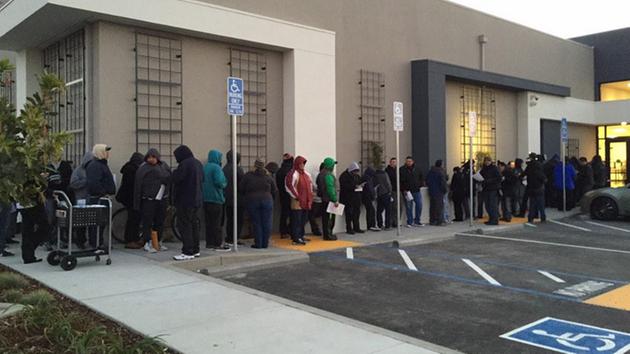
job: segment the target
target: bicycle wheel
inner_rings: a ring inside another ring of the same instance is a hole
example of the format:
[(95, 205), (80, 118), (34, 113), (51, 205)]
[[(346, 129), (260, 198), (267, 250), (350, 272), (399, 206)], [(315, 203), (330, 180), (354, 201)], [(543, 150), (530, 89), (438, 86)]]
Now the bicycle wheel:
[[(178, 228), (178, 219), (177, 212), (174, 212), (173, 215), (171, 223), (171, 228), (174, 236), (180, 241), (182, 240), (181, 233), (179, 229)], [(196, 215), (195, 216), (196, 222), (198, 226), (199, 232), (201, 232), (201, 227), (202, 227), (200, 218)]]
[(125, 238), (124, 238), (127, 219), (128, 217), (128, 210), (124, 207), (119, 209), (113, 214), (112, 219), (112, 238), (116, 240), (117, 242), (121, 243), (125, 243)]

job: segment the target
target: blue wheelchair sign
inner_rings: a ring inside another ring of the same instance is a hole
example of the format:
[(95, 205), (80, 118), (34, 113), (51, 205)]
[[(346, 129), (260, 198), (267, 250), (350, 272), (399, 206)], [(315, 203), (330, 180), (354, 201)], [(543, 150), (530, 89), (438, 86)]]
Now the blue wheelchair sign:
[(576, 353), (622, 354), (630, 351), (630, 334), (583, 324), (547, 317), (512, 331), (501, 336), (502, 338), (562, 353), (572, 354)]
[(229, 115), (240, 116), (244, 115), (244, 102), (243, 81), (241, 78), (231, 77), (227, 77), (227, 111)]

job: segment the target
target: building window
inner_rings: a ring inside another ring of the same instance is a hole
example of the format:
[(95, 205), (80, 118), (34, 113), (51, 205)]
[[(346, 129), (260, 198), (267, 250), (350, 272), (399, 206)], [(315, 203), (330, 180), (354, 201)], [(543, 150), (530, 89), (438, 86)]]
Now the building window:
[(566, 147), (565, 156), (570, 157), (574, 157), (579, 158), (580, 156), (579, 150), (580, 144), (580, 140), (576, 138), (569, 138), (567, 142)]
[(255, 160), (259, 158), (266, 162), (267, 156), (267, 74), (266, 58), (264, 54), (252, 51), (230, 48), (229, 52), (230, 58), (230, 75), (242, 78), (244, 82), (244, 96), (245, 114), (237, 119), (237, 131), (238, 143), (237, 150), (241, 156), (241, 165), (253, 168)]
[(385, 148), (385, 116), (384, 112), (385, 94), (385, 82), (383, 73), (365, 70), (361, 70), (359, 83), (360, 87), (360, 109), (361, 111), (359, 119), (361, 122), (361, 164), (362, 168), (366, 168), (370, 166), (377, 168), (379, 164), (384, 163), (383, 159)]
[(159, 149), (163, 160), (173, 166), (177, 163), (173, 155), (175, 148), (182, 144), (183, 120), (182, 73), (182, 44), (180, 40), (139, 33), (135, 34), (136, 84), (136, 150), (144, 152), (151, 148)]
[(495, 92), (491, 89), (476, 86), (464, 85), (462, 88), (462, 95), (460, 96), (461, 106), (461, 118), (460, 122), (461, 132), (461, 161), (463, 162), (468, 160), (470, 156), (470, 145), (471, 139), (469, 135), (469, 112), (477, 112), (477, 123), (476, 134), (472, 139), (472, 151), (474, 160), (482, 156), (489, 156), (496, 161), (496, 113)]
[(630, 125), (621, 125), (598, 126), (597, 131), (597, 149), (598, 153), (605, 162), (610, 172), (610, 187), (621, 187), (628, 183), (628, 155), (630, 155)]
[(630, 81), (617, 81), (619, 82), (605, 83), (600, 85), (600, 100), (605, 101), (630, 100)]
[(85, 32), (81, 30), (47, 47), (43, 52), (43, 64), (46, 71), (58, 75), (65, 83), (66, 91), (55, 95), (53, 107), (47, 118), (54, 132), (63, 131), (70, 134), (71, 138), (64, 149), (64, 159), (73, 162), (77, 167), (87, 149), (86, 142), (86, 102), (85, 89), (86, 85), (85, 78)]

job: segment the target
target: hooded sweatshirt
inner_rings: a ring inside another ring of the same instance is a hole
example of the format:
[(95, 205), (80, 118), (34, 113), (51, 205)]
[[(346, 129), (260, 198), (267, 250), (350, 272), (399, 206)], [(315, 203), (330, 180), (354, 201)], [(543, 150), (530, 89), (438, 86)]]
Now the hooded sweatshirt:
[(300, 167), (301, 164), (305, 164), (307, 161), (303, 156), (297, 156), (294, 162), (293, 168), (287, 175), (285, 179), (285, 188), (290, 197), (299, 201), (300, 208), (303, 210), (309, 210), (312, 208), (313, 198), (313, 184), (311, 176), (303, 167)]
[(178, 167), (173, 173), (173, 179), (175, 199), (175, 206), (179, 208), (197, 208), (201, 207), (202, 203), (203, 166), (194, 156), (191, 150), (185, 145), (181, 145), (174, 150), (174, 155), (178, 163)]
[(208, 154), (208, 161), (204, 167), (204, 177), (202, 186), (203, 194), (203, 201), (208, 203), (221, 204), (225, 204), (224, 190), (228, 183), (223, 171), (221, 168), (222, 154), (216, 150), (211, 150)]
[(430, 196), (436, 198), (442, 198), (447, 192), (447, 182), (443, 168), (439, 166), (433, 165), (427, 175), (426, 180), (427, 185)]
[(340, 191), (340, 203), (348, 205), (352, 204), (355, 205), (360, 204), (361, 200), (361, 192), (356, 192), (355, 189), (360, 185), (361, 181), (360, 175), (351, 173), (354, 171), (359, 171), (360, 169), (359, 165), (354, 161), (339, 177)]
[[(232, 152), (233, 151), (229, 150), (226, 155), (227, 162), (223, 169), (224, 176), (225, 176), (227, 181), (227, 185), (224, 191), (224, 195), (226, 200), (225, 203), (228, 206), (233, 206), (233, 188), (234, 184), (233, 177), (233, 169)], [(236, 183), (239, 185), (245, 173), (242, 167), (239, 166), (241, 159), (240, 153), (237, 153), (237, 179)], [(241, 208), (245, 205), (242, 202), (242, 194), (239, 189), (237, 197), (238, 207)]]
[[(317, 177), (316, 182), (317, 186), (318, 194), (322, 199), (322, 203), (334, 202), (335, 203), (338, 201), (335, 183), (335, 177), (332, 173), (336, 162), (333, 158), (327, 157), (323, 162), (323, 169)], [(325, 203), (324, 208), (328, 206)]]
[[(155, 200), (159, 192), (162, 185), (164, 185), (165, 189), (161, 200), (169, 199), (169, 195), (171, 180), (171, 174), (169, 166), (165, 162), (161, 161), (161, 157), (158, 151), (152, 148), (148, 150), (148, 151), (144, 158), (144, 163), (139, 167), (135, 177), (134, 190), (134, 209), (140, 210), (141, 204), (141, 200), (145, 199), (150, 200)], [(158, 161), (157, 165), (152, 165), (146, 162), (150, 156), (156, 157)]]
[(126, 208), (133, 208), (133, 203), (135, 180), (135, 176), (138, 169), (143, 162), (143, 155), (137, 152), (134, 152), (127, 163), (121, 168), (120, 172), (122, 175), (122, 181), (121, 186), (118, 191), (116, 196), (116, 200), (123, 204)]
[(365, 171), (363, 178), (363, 182), (365, 182), (363, 189), (362, 196), (364, 203), (370, 203), (376, 199), (376, 191), (375, 189), (377, 184), (375, 180), (376, 175), (376, 171), (372, 167), (368, 167)]

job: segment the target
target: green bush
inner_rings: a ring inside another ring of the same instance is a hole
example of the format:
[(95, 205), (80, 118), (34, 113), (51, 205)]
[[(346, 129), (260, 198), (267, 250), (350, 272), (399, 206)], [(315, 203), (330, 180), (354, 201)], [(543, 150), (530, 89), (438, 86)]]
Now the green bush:
[(49, 304), (55, 301), (55, 297), (47, 291), (42, 289), (40, 289), (24, 295), (20, 298), (19, 302), (24, 305), (30, 305), (34, 306), (45, 305)]
[(0, 297), (0, 301), (8, 303), (19, 303), (23, 295), (23, 291), (16, 289), (9, 289), (7, 290), (2, 292), (1, 296)]
[(13, 273), (4, 272), (0, 274), (0, 290), (17, 289), (21, 289), (27, 287), (29, 283), (25, 278), (17, 274)]

